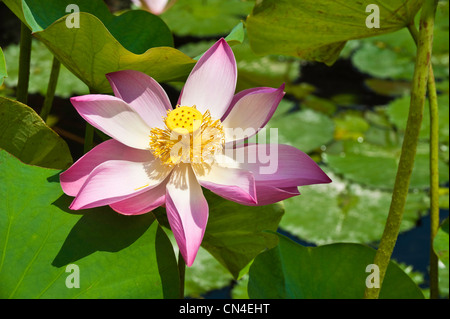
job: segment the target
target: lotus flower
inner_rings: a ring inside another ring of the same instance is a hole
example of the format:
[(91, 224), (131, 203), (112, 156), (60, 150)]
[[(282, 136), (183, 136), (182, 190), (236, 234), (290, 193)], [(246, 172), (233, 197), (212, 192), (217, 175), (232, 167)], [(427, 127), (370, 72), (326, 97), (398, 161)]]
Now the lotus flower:
[[(180, 95), (177, 106), (173, 109), (163, 88), (151, 77), (136, 71), (120, 71), (106, 75), (116, 96), (93, 94), (71, 98), (72, 103), (78, 112), (86, 121), (113, 138), (96, 146), (59, 176), (64, 193), (75, 197), (69, 208), (76, 210), (108, 205), (119, 214), (136, 215), (149, 212), (158, 207), (165, 205), (169, 222), (182, 256), (188, 267), (192, 265), (203, 238), (208, 218), (208, 204), (203, 194), (203, 187), (226, 199), (246, 205), (264, 205), (274, 203), (299, 194), (297, 186), (321, 183), (327, 183), (331, 181), (313, 160), (301, 151), (291, 146), (272, 144), (244, 144), (244, 139), (256, 134), (270, 119), (283, 96), (284, 85), (277, 89), (264, 87), (245, 90), (234, 95), (237, 77), (236, 62), (232, 51), (225, 39), (220, 39), (199, 60), (191, 72)], [(267, 157), (276, 163), (269, 168)]]
[(176, 0), (132, 0), (133, 3), (137, 6), (156, 15), (160, 15), (161, 14), (174, 4)]

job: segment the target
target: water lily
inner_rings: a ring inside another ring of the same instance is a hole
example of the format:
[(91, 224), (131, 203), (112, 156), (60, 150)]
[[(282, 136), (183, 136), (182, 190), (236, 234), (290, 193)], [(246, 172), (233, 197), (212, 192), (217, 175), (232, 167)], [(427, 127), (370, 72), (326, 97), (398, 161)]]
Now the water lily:
[(176, 1), (177, 0), (132, 0), (132, 1), (135, 5), (156, 15), (160, 15), (161, 14), (173, 5)]
[[(149, 212), (158, 207), (165, 205), (169, 222), (182, 256), (188, 266), (192, 265), (203, 238), (208, 218), (208, 204), (203, 194), (203, 187), (226, 199), (246, 205), (264, 205), (274, 203), (299, 194), (297, 186), (330, 182), (329, 178), (310, 157), (296, 148), (286, 145), (258, 144), (247, 144), (243, 141), (263, 128), (272, 116), (284, 94), (284, 85), (276, 89), (265, 87), (245, 90), (235, 95), (237, 76), (236, 62), (232, 51), (225, 39), (220, 39), (198, 61), (190, 74), (180, 95), (177, 106), (173, 109), (165, 91), (153, 78), (136, 71), (120, 71), (106, 75), (116, 96), (93, 94), (72, 98), (71, 102), (79, 113), (86, 121), (113, 138), (98, 145), (82, 157), (60, 176), (61, 185), (65, 193), (75, 197), (70, 208), (76, 210), (108, 205), (117, 212), (126, 215), (135, 215)], [(275, 170), (268, 172), (267, 156), (276, 162)]]

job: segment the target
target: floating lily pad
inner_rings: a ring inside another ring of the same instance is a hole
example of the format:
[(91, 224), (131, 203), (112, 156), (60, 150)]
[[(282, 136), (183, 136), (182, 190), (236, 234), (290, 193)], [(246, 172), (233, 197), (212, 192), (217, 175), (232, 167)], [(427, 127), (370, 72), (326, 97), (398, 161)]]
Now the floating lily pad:
[[(274, 248), (263, 253), (256, 258), (250, 269), (248, 289), (249, 297), (255, 299), (363, 299), (366, 284), (366, 280), (372, 271), (366, 272), (366, 267), (374, 262), (375, 250), (360, 244), (333, 244), (316, 247), (304, 247), (279, 234), (279, 245)], [(380, 299), (424, 299), (423, 294), (414, 282), (395, 263), (391, 262), (388, 267), (380, 293)]]
[[(410, 95), (406, 95), (391, 102), (388, 106), (386, 111), (391, 122), (399, 129), (403, 132), (405, 132), (410, 102)], [(449, 143), (449, 94), (438, 94), (439, 120), (439, 139), (440, 143)], [(426, 100), (420, 134), (420, 138), (425, 139), (429, 139), (430, 133), (430, 122), (429, 101)]]
[[(300, 188), (301, 195), (283, 201), (285, 208), (285, 214), (280, 223), (281, 228), (306, 241), (319, 245), (340, 242), (367, 243), (376, 242), (381, 238), (387, 218), (392, 197), (392, 193), (374, 189), (368, 189), (356, 184), (352, 184), (342, 180), (331, 173), (327, 173), (333, 182), (329, 184), (306, 186)], [(426, 213), (429, 206), (429, 198), (425, 192), (419, 192), (409, 194), (400, 231), (405, 231), (414, 227), (420, 216)]]
[(278, 130), (279, 143), (291, 145), (307, 153), (308, 153), (325, 145), (333, 140), (334, 127), (334, 123), (328, 116), (310, 109), (304, 109), (304, 110), (285, 113), (281, 116), (274, 117), (267, 125), (268, 129), (273, 128), (279, 129)]
[[(323, 158), (333, 172), (341, 175), (347, 179), (365, 186), (390, 190), (393, 188), (401, 151), (400, 145), (382, 146), (365, 141), (361, 143), (350, 141), (343, 143), (336, 143), (333, 148), (328, 148)], [(410, 183), (411, 188), (423, 189), (428, 187), (429, 183), (429, 149), (427, 143), (419, 143), (415, 160), (414, 167)], [(440, 159), (439, 164), (439, 174), (441, 183), (448, 181), (449, 168), (447, 163)]]
[[(119, 215), (107, 207), (86, 210), (75, 214), (67, 209), (71, 199), (63, 194), (59, 182), (59, 170), (43, 168), (24, 164), (1, 149), (0, 154), (0, 180), (0, 192), (2, 199), (0, 203), (0, 236), (2, 244), (0, 248), (0, 298), (17, 298), (21, 299), (44, 298), (102, 298), (176, 298), (178, 294), (178, 271), (171, 243), (152, 215), (128, 216)], [(67, 265), (77, 265), (79, 277), (79, 288), (71, 288), (67, 284), (69, 274), (75, 276), (74, 272), (65, 270)]]
[(71, 154), (66, 142), (51, 129), (50, 129), (34, 110), (23, 104), (6, 98), (0, 97), (0, 148), (7, 151), (16, 156), (25, 163), (51, 168), (56, 168), (61, 169), (68, 168), (73, 162)]

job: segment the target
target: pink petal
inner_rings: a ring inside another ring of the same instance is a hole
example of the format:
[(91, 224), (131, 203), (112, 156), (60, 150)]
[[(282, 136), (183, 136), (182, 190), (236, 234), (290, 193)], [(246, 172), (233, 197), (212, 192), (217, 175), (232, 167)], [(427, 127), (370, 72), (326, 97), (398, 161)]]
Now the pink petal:
[(130, 106), (119, 98), (107, 95), (95, 94), (88, 95), (70, 98), (72, 103), (80, 115), (89, 123), (111, 137), (128, 146), (140, 149), (148, 149), (149, 137), (150, 128)]
[(166, 209), (169, 222), (179, 248), (182, 255), (189, 268), (193, 263), (199, 248), (202, 241), (208, 218), (208, 205), (204, 196), (200, 185), (197, 180), (193, 171), (189, 164), (179, 164), (173, 171), (166, 188)]
[(257, 199), (255, 187), (255, 181), (253, 175), (249, 172), (245, 170), (222, 167), (218, 165), (213, 165), (207, 168), (204, 164), (203, 166), (194, 166), (194, 170), (200, 185), (210, 190), (216, 194), (226, 199), (236, 202), (251, 204), (257, 203)]
[(166, 127), (162, 118), (167, 116), (167, 110), (171, 110), (171, 103), (164, 89), (151, 77), (141, 72), (130, 70), (126, 70), (107, 74), (106, 76), (110, 83), (116, 97), (120, 98), (124, 101), (139, 114), (149, 127), (156, 127), (163, 128)]
[(291, 197), (300, 195), (299, 191), (298, 191), (297, 187), (288, 187), (284, 188), (271, 186), (260, 182), (256, 182), (255, 185), (256, 193), (258, 200), (258, 202), (254, 204), (243, 202), (237, 202), (244, 205), (255, 206), (260, 206), (267, 205), (282, 201)]
[(284, 83), (280, 88), (276, 89), (270, 88), (257, 88), (245, 90), (235, 95), (229, 109), (223, 118), (223, 125), (226, 134), (225, 138), (226, 142), (239, 141), (252, 136), (256, 134), (259, 130), (265, 126), (272, 116), (284, 95)]
[(121, 214), (126, 215), (138, 215), (150, 212), (160, 206), (164, 205), (165, 202), (166, 184), (167, 183), (163, 182), (157, 186), (137, 195), (127, 199), (111, 204), (111, 208)]
[(134, 5), (141, 6), (142, 4), (143, 9), (147, 10), (156, 15), (158, 15), (164, 12), (166, 7), (168, 3), (168, 0), (131, 0), (136, 4)]
[(111, 160), (123, 160), (137, 162), (147, 162), (153, 160), (153, 155), (148, 151), (131, 148), (113, 139), (110, 139), (100, 144), (87, 153), (77, 161), (68, 169), (64, 172), (60, 174), (60, 181), (63, 191), (70, 196), (76, 196), (89, 175), (97, 166), (106, 161)]
[(109, 205), (114, 203), (140, 194), (151, 188), (160, 184), (171, 171), (161, 164), (159, 160), (156, 159), (148, 162), (134, 162), (123, 160), (113, 160), (102, 163), (95, 168), (88, 177), (69, 208), (76, 210)]
[(199, 60), (191, 72), (182, 91), (178, 104), (185, 106), (191, 106), (195, 105), (202, 113), (209, 109), (213, 119), (221, 119), (227, 110), (235, 92), (237, 77), (237, 70), (236, 63), (233, 52), (225, 40), (222, 38), (211, 47)]
[(234, 150), (234, 155), (227, 155), (234, 157), (230, 162), (232, 167), (238, 167), (252, 172), (256, 182), (260, 185), (264, 185), (282, 188), (314, 184), (327, 183), (332, 181), (308, 155), (292, 146), (280, 144), (249, 144), (247, 145), (239, 145)]

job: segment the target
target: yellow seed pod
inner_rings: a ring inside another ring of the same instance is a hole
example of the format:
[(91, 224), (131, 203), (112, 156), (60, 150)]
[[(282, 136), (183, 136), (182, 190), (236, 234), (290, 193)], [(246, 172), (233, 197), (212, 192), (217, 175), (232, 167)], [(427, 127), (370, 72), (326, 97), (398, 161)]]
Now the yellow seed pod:
[(191, 133), (198, 129), (201, 125), (203, 118), (202, 114), (195, 108), (186, 106), (178, 107), (169, 113), (166, 119), (166, 124), (169, 129), (173, 131), (183, 133), (187, 132)]

